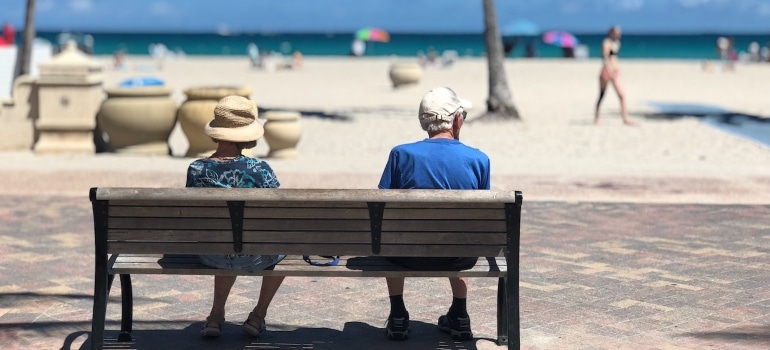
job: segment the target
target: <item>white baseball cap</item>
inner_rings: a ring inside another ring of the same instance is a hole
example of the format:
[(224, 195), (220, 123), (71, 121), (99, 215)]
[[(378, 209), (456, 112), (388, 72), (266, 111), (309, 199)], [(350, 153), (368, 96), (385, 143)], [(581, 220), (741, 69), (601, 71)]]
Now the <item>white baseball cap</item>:
[(462, 108), (466, 110), (472, 108), (472, 102), (458, 97), (456, 93), (451, 89), (447, 87), (439, 87), (428, 92), (423, 98), (420, 104), (418, 117), (422, 125), (436, 120), (453, 121), (455, 112)]

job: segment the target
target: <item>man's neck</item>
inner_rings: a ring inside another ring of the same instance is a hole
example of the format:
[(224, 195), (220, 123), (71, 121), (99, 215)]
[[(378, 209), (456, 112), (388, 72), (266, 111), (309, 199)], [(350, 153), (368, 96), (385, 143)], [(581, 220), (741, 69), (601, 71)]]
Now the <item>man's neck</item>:
[(432, 139), (437, 139), (441, 138), (450, 139), (455, 139), (454, 135), (453, 135), (452, 131), (447, 130), (434, 133), (429, 133), (429, 138)]

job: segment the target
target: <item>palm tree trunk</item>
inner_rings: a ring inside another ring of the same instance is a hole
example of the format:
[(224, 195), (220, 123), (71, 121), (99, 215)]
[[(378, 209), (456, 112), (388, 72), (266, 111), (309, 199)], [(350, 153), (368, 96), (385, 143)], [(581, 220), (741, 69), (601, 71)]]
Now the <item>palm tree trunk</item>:
[(504, 54), (501, 36), (498, 27), (494, 0), (483, 0), (485, 32), (484, 35), (487, 51), (489, 86), (489, 96), (487, 102), (487, 111), (484, 117), (492, 117), (495, 119), (520, 119), (519, 114), (513, 102), (511, 93), (508, 87), (504, 66)]
[(27, 0), (25, 23), (23, 33), (21, 49), (16, 57), (19, 57), (17, 64), (16, 76), (27, 74), (29, 74), (31, 70), (31, 61), (32, 49), (35, 36), (36, 35), (34, 23), (35, 5), (35, 0)]

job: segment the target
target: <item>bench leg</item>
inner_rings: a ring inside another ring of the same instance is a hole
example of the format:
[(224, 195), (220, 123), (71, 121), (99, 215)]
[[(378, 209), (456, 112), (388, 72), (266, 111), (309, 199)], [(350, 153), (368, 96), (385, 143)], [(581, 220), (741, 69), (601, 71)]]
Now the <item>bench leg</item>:
[(132, 289), (130, 275), (126, 274), (122, 274), (120, 275), (122, 302), (121, 331), (118, 337), (118, 342), (128, 342), (132, 341), (131, 333), (132, 331), (133, 308)]
[(95, 263), (94, 294), (94, 299), (92, 319), (91, 344), (91, 349), (102, 350), (104, 345), (104, 333), (106, 313), (107, 301), (109, 290), (109, 279), (107, 269), (107, 260), (106, 256), (101, 256), (97, 255)]
[(507, 332), (508, 336), (508, 346), (509, 350), (520, 350), (520, 316), (519, 293), (519, 285), (518, 264), (515, 265), (515, 273), (509, 269), (508, 274), (505, 281), (506, 287), (507, 312), (508, 328)]
[(509, 322), (507, 309), (506, 288), (505, 278), (501, 277), (498, 282), (497, 295), (497, 339), (496, 343), (500, 346), (508, 344), (508, 322)]

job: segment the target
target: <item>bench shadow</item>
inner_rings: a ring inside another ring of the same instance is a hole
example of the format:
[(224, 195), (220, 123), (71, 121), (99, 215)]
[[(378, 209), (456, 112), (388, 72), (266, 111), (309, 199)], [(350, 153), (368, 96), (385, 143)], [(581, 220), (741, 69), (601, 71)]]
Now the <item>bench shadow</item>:
[[(359, 350), (363, 348), (370, 350), (390, 349), (421, 350), (429, 349), (446, 350), (478, 350), (476, 342), (495, 342), (488, 338), (477, 338), (472, 341), (462, 342), (455, 342), (446, 334), (440, 332), (435, 325), (413, 320), (410, 324), (410, 338), (406, 341), (391, 341), (386, 339), (383, 328), (374, 326), (361, 322), (346, 322), (342, 331), (328, 328), (299, 328), (289, 325), (271, 325), (269, 331), (256, 339), (242, 332), (239, 324), (227, 323), (224, 328), (221, 337), (216, 339), (204, 339), (199, 336), (200, 322), (195, 322), (180, 330), (176, 329), (134, 330), (132, 342), (117, 342), (117, 330), (109, 330), (105, 332), (104, 349), (134, 349), (138, 350), (171, 349), (227, 349), (292, 350)], [(72, 349), (73, 341), (88, 332), (79, 331), (69, 334), (60, 350)], [(90, 349), (90, 336), (78, 349)]]
[(747, 342), (753, 342), (770, 345), (770, 325), (761, 326), (757, 325), (755, 326), (742, 326), (729, 328), (718, 331), (706, 332), (690, 332), (678, 334), (680, 336), (693, 337), (702, 339), (717, 340), (723, 340), (731, 342), (741, 341), (742, 343)]

